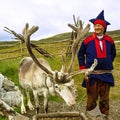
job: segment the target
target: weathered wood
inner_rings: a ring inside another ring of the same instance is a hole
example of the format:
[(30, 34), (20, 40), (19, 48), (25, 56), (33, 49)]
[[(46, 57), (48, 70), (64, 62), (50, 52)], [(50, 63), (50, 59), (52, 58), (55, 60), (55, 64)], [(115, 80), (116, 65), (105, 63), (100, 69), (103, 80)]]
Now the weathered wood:
[(58, 119), (63, 120), (61, 119), (66, 120), (88, 120), (84, 114), (79, 112), (59, 112), (55, 113), (51, 113), (43, 114), (45, 113), (40, 113), (34, 116), (34, 120), (42, 120), (40, 119), (45, 120), (60, 120)]
[[(23, 35), (19, 34), (18, 34), (14, 31), (8, 28), (9, 27), (4, 27), (4, 31), (9, 32), (7, 33), (13, 34), (16, 38), (17, 39), (21, 41), (21, 44), (25, 43), (25, 39)], [(36, 50), (40, 53), (45, 57), (51, 57), (52, 59), (53, 56), (45, 50), (41, 48), (40, 48), (36, 45), (31, 43), (31, 45), (34, 49), (35, 47), (35, 51)], [(37, 27), (37, 29), (38, 29), (38, 28)], [(30, 30), (30, 32), (31, 32), (31, 31)]]
[(79, 117), (80, 115), (80, 113), (78, 112), (60, 112), (56, 113), (51, 113), (43, 114), (45, 113), (41, 114), (41, 113), (35, 116), (38, 118), (49, 118), (47, 117), (51, 118), (64, 117)]

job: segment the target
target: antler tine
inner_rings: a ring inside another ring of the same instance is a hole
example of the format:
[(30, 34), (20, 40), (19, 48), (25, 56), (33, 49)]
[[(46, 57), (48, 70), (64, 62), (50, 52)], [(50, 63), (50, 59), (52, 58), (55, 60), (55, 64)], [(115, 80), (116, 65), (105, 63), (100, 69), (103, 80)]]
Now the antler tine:
[(86, 69), (75, 71), (74, 72), (70, 74), (70, 76), (69, 75), (67, 79), (69, 79), (69, 77), (71, 77), (75, 76), (79, 74), (84, 73), (88, 75), (92, 73), (93, 71), (94, 73), (94, 70), (98, 63), (97, 59), (94, 59), (94, 63), (90, 66), (92, 67)]
[[(74, 64), (75, 59), (78, 49), (78, 45), (79, 43), (82, 39), (88, 32), (90, 29), (90, 24), (89, 24), (83, 29), (82, 29), (70, 24), (67, 25), (72, 28), (77, 34), (76, 40), (75, 38), (73, 45), (72, 46), (72, 55), (71, 59), (70, 64), (67, 70), (69, 74), (71, 72)], [(81, 21), (80, 24), (80, 28), (82, 24), (82, 23)]]
[(28, 22), (25, 26), (25, 27), (23, 31), (24, 36), (25, 40), (26, 46), (30, 55), (35, 63), (44, 71), (52, 77), (53, 77), (53, 72), (48, 69), (39, 62), (33, 53), (31, 48), (30, 41), (30, 36), (40, 28), (37, 26), (33, 26), (33, 27), (29, 29), (29, 27)]
[(79, 25), (82, 30), (83, 28), (83, 24), (81, 20), (78, 20)]
[(78, 31), (76, 26), (71, 24), (69, 24), (67, 25), (71, 28), (76, 32)]
[(62, 73), (66, 72), (66, 65), (65, 52), (63, 48), (62, 53), (62, 66), (61, 71)]
[(73, 19), (75, 24), (76, 27), (77, 25), (77, 24), (76, 20), (75, 15), (73, 15)]
[(30, 24), (26, 23), (25, 27), (22, 32), (22, 33), (24, 36), (29, 27), (29, 25)]
[(37, 26), (31, 26), (33, 27), (29, 29), (29, 24), (27, 22), (24, 29), (23, 28), (23, 33), (24, 37), (28, 37), (27, 38), (31, 36), (34, 32), (35, 32), (40, 28)]

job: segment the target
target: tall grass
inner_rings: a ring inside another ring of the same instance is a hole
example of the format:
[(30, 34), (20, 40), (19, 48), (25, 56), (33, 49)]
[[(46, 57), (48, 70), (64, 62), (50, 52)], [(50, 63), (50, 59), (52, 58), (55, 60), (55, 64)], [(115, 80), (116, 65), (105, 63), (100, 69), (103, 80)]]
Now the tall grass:
[(5, 76), (12, 80), (16, 85), (19, 85), (18, 80), (18, 69), (19, 63), (19, 59), (12, 59), (14, 60), (9, 60), (1, 61), (0, 64), (0, 72)]

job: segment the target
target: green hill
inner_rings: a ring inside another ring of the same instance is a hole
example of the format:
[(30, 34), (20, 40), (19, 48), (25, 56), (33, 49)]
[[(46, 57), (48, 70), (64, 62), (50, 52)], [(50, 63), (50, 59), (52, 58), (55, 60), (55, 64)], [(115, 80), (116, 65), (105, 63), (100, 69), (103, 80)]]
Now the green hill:
[[(18, 77), (18, 69), (19, 63), (22, 57), (27, 56), (29, 56), (24, 43), (22, 45), (22, 52), (21, 49), (20, 41), (13, 41), (9, 42), (3, 41), (5, 42), (0, 42), (0, 60), (1, 58), (0, 65), (0, 73), (1, 73), (9, 78), (13, 81), (15, 82), (15, 84), (19, 86)], [(69, 33), (63, 33), (56, 35), (36, 41), (32, 40), (32, 44), (33, 43), (41, 48), (45, 50), (54, 56), (53, 58), (48, 58), (44, 57), (50, 64), (53, 70), (60, 70), (62, 65), (62, 60), (61, 55), (63, 48), (66, 52), (67, 51), (69, 43), (71, 39), (71, 32)], [(115, 82), (116, 86), (112, 88), (111, 89), (110, 98), (114, 100), (120, 100), (120, 62), (120, 54), (119, 47), (120, 49), (119, 43), (116, 45), (117, 49), (117, 56), (114, 63), (114, 67), (115, 71), (113, 73), (115, 78)], [(82, 88), (81, 85), (84, 75), (85, 74), (80, 74), (74, 77), (75, 83), (77, 85), (78, 93), (78, 101), (80, 101), (82, 97), (85, 93), (85, 89)], [(114, 38), (115, 41), (118, 40), (120, 41), (120, 30), (116, 30), (114, 31), (109, 31), (105, 34), (107, 34)], [(76, 58), (74, 69), (72, 70), (77, 70), (79, 69), (77, 60)], [(44, 56), (40, 54), (34, 49), (33, 48), (34, 53), (38, 56), (36, 57), (42, 57)], [(54, 101), (63, 101), (57, 97), (56, 98), (55, 96)], [(69, 64), (70, 60), (69, 56), (66, 60), (67, 60), (67, 65)], [(93, 32), (89, 32), (88, 35), (91, 35), (92, 33)], [(51, 99), (53, 99), (52, 97)], [(6, 59), (7, 58), (9, 59)]]
[[(62, 40), (69, 39), (71, 38), (71, 32), (67, 32), (69, 33), (63, 33), (55, 35), (54, 36), (43, 39), (40, 39), (40, 41), (41, 41), (44, 42), (42, 41), (47, 42), (60, 41)], [(119, 39), (120, 37), (120, 30), (115, 30), (113, 31), (107, 31), (106, 34), (112, 36), (110, 37), (118, 36)], [(89, 31), (88, 36), (92, 34), (94, 32), (90, 32)]]

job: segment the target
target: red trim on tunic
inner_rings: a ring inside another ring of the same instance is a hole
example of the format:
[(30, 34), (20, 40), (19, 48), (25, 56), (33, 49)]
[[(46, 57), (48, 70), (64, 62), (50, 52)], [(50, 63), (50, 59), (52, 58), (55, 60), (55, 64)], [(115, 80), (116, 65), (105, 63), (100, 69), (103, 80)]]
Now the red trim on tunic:
[(84, 40), (84, 44), (86, 45), (91, 41), (93, 40), (93, 36), (90, 36)]
[(105, 34), (104, 39), (105, 39), (111, 43), (112, 45), (114, 42), (114, 40), (110, 37), (106, 35)]
[(86, 66), (80, 66), (79, 68), (81, 69), (79, 70), (86, 69)]
[(103, 46), (103, 50), (101, 50), (100, 45), (99, 39), (97, 38), (95, 34), (93, 34), (93, 36), (95, 40), (95, 44), (97, 56), (97, 58), (106, 58), (107, 57), (106, 54), (106, 44), (103, 36), (102, 42)]

